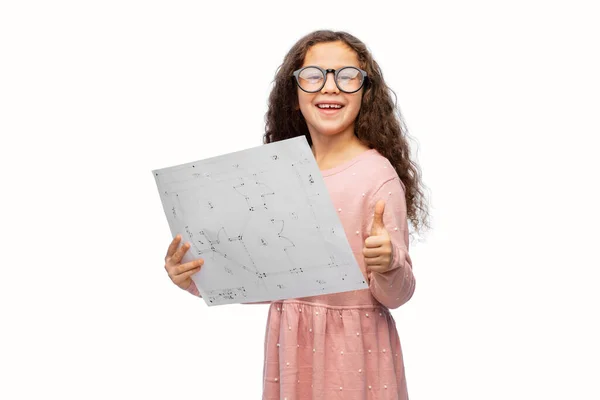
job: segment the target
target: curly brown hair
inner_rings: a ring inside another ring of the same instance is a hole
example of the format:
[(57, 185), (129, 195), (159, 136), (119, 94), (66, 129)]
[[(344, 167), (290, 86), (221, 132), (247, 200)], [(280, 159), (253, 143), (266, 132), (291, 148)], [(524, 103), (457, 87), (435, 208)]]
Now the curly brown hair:
[(404, 185), (407, 207), (407, 217), (417, 232), (422, 232), (429, 227), (428, 207), (425, 200), (420, 168), (410, 157), (409, 137), (401, 114), (390, 94), (395, 94), (385, 83), (379, 66), (364, 43), (347, 32), (326, 30), (319, 30), (302, 37), (290, 50), (277, 70), (272, 91), (269, 97), (268, 111), (265, 116), (266, 127), (263, 140), (265, 144), (304, 135), (311, 146), (312, 141), (304, 118), (298, 108), (298, 96), (295, 82), (292, 78), (293, 71), (301, 67), (304, 61), (307, 51), (315, 44), (341, 41), (357, 53), (361, 68), (367, 72), (368, 76), (363, 93), (361, 107), (355, 123), (355, 135), (367, 146), (375, 149), (390, 161)]

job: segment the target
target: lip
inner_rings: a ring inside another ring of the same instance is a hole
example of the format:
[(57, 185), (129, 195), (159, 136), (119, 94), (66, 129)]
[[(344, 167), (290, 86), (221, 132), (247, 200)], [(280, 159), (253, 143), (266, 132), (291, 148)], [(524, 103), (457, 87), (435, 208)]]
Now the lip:
[(322, 101), (315, 102), (315, 106), (317, 106), (320, 104), (330, 104), (339, 105), (343, 107), (345, 105), (341, 102), (333, 100), (329, 101), (325, 100), (320, 100)]
[[(320, 101), (315, 103), (315, 106), (319, 112), (326, 115), (330, 115), (335, 114), (341, 111), (345, 106), (345, 105), (338, 101)], [(320, 104), (330, 104), (339, 105), (342, 107), (338, 109), (327, 108), (329, 109), (318, 108), (319, 103)]]

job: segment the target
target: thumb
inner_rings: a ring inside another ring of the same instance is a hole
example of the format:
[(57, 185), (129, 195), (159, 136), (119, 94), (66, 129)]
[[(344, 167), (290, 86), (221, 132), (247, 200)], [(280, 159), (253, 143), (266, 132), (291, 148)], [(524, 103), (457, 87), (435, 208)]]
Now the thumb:
[(385, 208), (385, 200), (379, 200), (376, 204), (374, 212), (373, 222), (371, 232), (371, 236), (375, 236), (379, 235), (382, 230), (385, 230), (385, 226), (383, 220), (383, 216)]

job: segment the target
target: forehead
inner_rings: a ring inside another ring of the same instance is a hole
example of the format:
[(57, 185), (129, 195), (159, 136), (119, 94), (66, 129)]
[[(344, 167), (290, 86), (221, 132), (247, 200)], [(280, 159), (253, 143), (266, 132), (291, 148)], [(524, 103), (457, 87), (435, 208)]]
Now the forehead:
[(360, 67), (357, 53), (342, 42), (330, 42), (326, 43), (320, 43), (313, 46), (307, 51), (304, 61), (303, 66), (310, 65), (315, 65), (324, 68), (333, 68), (335, 69), (344, 66), (353, 66)]

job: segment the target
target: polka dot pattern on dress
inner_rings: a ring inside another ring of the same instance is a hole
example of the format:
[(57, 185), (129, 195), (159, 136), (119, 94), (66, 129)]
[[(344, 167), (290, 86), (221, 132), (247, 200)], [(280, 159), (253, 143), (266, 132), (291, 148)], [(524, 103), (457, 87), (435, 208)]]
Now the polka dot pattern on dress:
[[(403, 299), (408, 299), (407, 290), (414, 284), (411, 266), (400, 268), (393, 278), (361, 290), (348, 292), (271, 302), (266, 337), (263, 392), (264, 399), (302, 400), (317, 392), (324, 399), (339, 399), (350, 398), (356, 393), (360, 393), (356, 398), (407, 400), (402, 354), (394, 320), (385, 305), (397, 305)], [(374, 150), (357, 164), (324, 176), (334, 208), (343, 226), (353, 253), (360, 257), (374, 211), (373, 207), (378, 198), (386, 201), (385, 223), (397, 251), (394, 255), (401, 255), (405, 250), (401, 241), (408, 229), (398, 210), (405, 206), (402, 202), (402, 184), (387, 161)], [(379, 275), (367, 275), (364, 263), (360, 260), (361, 271), (371, 280)], [(349, 191), (356, 194), (352, 202), (346, 201)], [(364, 173), (368, 173), (368, 179), (357, 179), (358, 175), (367, 178)], [(320, 226), (322, 232), (328, 231)]]

